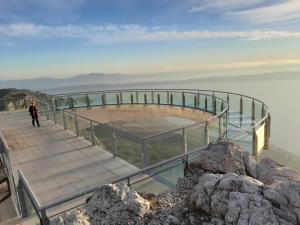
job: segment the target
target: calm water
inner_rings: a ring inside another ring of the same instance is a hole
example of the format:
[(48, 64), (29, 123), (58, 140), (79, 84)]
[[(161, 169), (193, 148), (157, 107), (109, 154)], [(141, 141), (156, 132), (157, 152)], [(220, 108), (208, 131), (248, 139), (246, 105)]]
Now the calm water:
[[(255, 97), (262, 100), (269, 106), (272, 118), (272, 123), (271, 144), (272, 144), (294, 155), (300, 156), (300, 149), (298, 141), (300, 137), (300, 73), (298, 78), (288, 79), (280, 78), (264, 80), (256, 79), (249, 79), (241, 81), (208, 81), (204, 82), (200, 80), (198, 81), (193, 80), (184, 82), (180, 81), (164, 82), (158, 82), (138, 84), (114, 85), (110, 85), (109, 89), (128, 88), (182, 88), (207, 89), (235, 92)], [(86, 86), (80, 90), (77, 88), (68, 88), (68, 92), (95, 90), (100, 89), (95, 86)], [(59, 92), (64, 92), (64, 90), (55, 90)], [(100, 88), (103, 89), (103, 84)]]

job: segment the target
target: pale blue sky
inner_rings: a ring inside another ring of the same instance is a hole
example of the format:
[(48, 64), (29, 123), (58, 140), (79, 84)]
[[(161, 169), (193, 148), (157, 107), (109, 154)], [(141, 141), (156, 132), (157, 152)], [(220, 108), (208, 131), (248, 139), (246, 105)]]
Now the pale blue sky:
[(209, 0), (121, 0), (99, 1), (83, 0), (9, 0), (0, 0), (0, 79), (12, 79), (42, 77), (62, 77), (93, 72), (116, 73), (140, 73), (190, 71), (199, 71), (200, 76), (203, 71), (216, 70), (241, 70), (241, 72), (260, 69), (269, 71), (286, 70), (300, 70), (300, 0), (217, 0), (213, 1)]

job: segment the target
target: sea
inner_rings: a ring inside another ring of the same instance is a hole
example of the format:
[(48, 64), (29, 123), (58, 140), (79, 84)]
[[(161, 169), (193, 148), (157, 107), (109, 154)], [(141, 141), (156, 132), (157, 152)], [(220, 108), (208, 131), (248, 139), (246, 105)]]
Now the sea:
[(269, 107), (272, 121), (271, 126), (271, 137), (270, 141), (271, 145), (270, 149), (263, 154), (266, 156), (271, 156), (283, 164), (288, 164), (300, 170), (300, 84), (300, 72), (298, 76), (287, 77), (283, 74), (279, 76), (265, 76), (261, 75), (261, 77), (256, 76), (239, 79), (192, 79), (170, 80), (136, 83), (112, 84), (106, 84), (59, 88), (48, 92), (52, 94), (57, 93), (73, 92), (97, 90), (114, 89), (147, 88), (165, 88), (176, 89), (174, 88), (187, 89), (214, 90), (233, 92), (251, 96), (261, 100)]

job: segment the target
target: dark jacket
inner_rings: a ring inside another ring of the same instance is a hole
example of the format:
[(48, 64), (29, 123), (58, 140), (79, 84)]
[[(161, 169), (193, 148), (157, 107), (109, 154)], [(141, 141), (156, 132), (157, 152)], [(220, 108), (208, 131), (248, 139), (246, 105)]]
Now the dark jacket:
[(29, 108), (29, 112), (30, 114), (33, 118), (37, 118), (38, 116), (37, 111), (38, 111), (36, 107), (31, 105)]

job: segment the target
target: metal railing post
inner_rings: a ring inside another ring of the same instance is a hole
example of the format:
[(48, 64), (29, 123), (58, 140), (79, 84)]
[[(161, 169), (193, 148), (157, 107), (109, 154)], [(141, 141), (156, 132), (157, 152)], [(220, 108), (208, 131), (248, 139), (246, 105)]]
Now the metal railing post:
[(149, 159), (147, 147), (147, 141), (144, 139), (143, 138), (142, 145), (142, 152), (143, 164), (144, 168), (148, 166), (149, 166)]
[(144, 104), (147, 104), (147, 96), (145, 92), (144, 97)]
[(185, 93), (183, 91), (182, 96), (182, 106), (185, 107)]
[(209, 138), (209, 126), (208, 121), (206, 121), (205, 130), (205, 145), (208, 145), (210, 141)]
[(46, 210), (42, 210), (41, 212), (40, 221), (41, 225), (49, 225), (50, 223), (50, 221), (46, 214)]
[(187, 138), (186, 129), (184, 128), (182, 129), (183, 133), (183, 149), (184, 151), (183, 152), (187, 154), (188, 152)]
[(173, 96), (171, 92), (170, 99), (170, 104), (173, 105)]
[(153, 105), (154, 103), (154, 91), (152, 91), (151, 94), (151, 101)]
[(207, 95), (205, 97), (205, 110), (206, 112), (208, 108)]
[(194, 108), (197, 108), (197, 98), (195, 93), (194, 100)]
[(227, 98), (226, 96), (228, 106), (230, 109), (230, 102), (229, 104), (230, 98), (229, 97), (229, 93), (227, 93)]
[(106, 105), (106, 97), (105, 92), (102, 96), (102, 105)]
[(253, 98), (252, 105), (252, 125), (254, 125), (255, 121), (255, 101)]
[(240, 100), (240, 127), (242, 127), (243, 119), (243, 98), (241, 95)]
[(121, 91), (120, 94), (120, 104), (123, 104), (123, 96)]
[(117, 94), (116, 97), (117, 105), (121, 104), (120, 103), (119, 94)]
[(87, 107), (90, 107), (90, 102), (88, 94), (87, 93), (86, 98)]
[(63, 120), (64, 128), (66, 131), (67, 127), (65, 116), (65, 110), (63, 108)]
[(271, 118), (270, 114), (269, 114), (266, 120), (266, 124), (264, 138), (265, 140), (264, 145), (264, 149), (269, 149), (270, 132), (271, 128)]
[(216, 98), (217, 97), (213, 96), (213, 111), (214, 115), (216, 115), (217, 107), (217, 103)]
[(91, 128), (91, 132), (92, 138), (91, 136), (92, 140), (92, 144), (95, 145), (96, 144), (95, 141), (95, 133), (94, 126), (92, 121), (90, 121)]
[(167, 92), (167, 104), (170, 104), (170, 94), (171, 93)]
[(221, 140), (223, 136), (223, 116), (220, 116), (219, 121), (219, 140)]
[(133, 104), (133, 96), (132, 92), (130, 96), (131, 98), (131, 104)]
[(47, 103), (45, 107), (46, 111), (46, 117), (48, 121), (49, 119), (49, 114), (48, 109), (49, 111), (49, 105)]
[(114, 127), (112, 130), (112, 134), (114, 142), (113, 151), (113, 157), (116, 157), (117, 155), (117, 139), (115, 134)]
[(187, 137), (186, 130), (187, 129), (183, 128), (183, 149), (185, 154), (184, 161), (184, 165), (186, 169), (188, 166), (188, 148)]
[(73, 101), (71, 96), (68, 96), (68, 100), (69, 108), (73, 108)]
[(56, 110), (53, 106), (52, 110), (53, 114), (54, 123), (57, 124), (56, 115)]
[(160, 94), (158, 93), (157, 97), (158, 105), (160, 105)]
[(197, 108), (200, 108), (200, 94), (198, 90), (197, 95)]
[(136, 93), (136, 102), (138, 105), (139, 101), (139, 95), (137, 91)]
[(255, 126), (253, 129), (252, 136), (253, 134), (252, 141), (252, 153), (256, 160), (258, 159), (258, 147), (257, 149), (258, 145), (257, 147), (258, 143), (258, 138), (257, 136)]
[(28, 215), (28, 210), (26, 205), (25, 194), (24, 192), (25, 190), (24, 186), (21, 180), (19, 180), (17, 191), (17, 193), (19, 201), (20, 208), (22, 217), (27, 217)]
[(76, 135), (79, 136), (79, 129), (77, 116), (75, 113), (75, 127)]
[(262, 106), (261, 118), (263, 118), (265, 114), (265, 109), (263, 103)]

